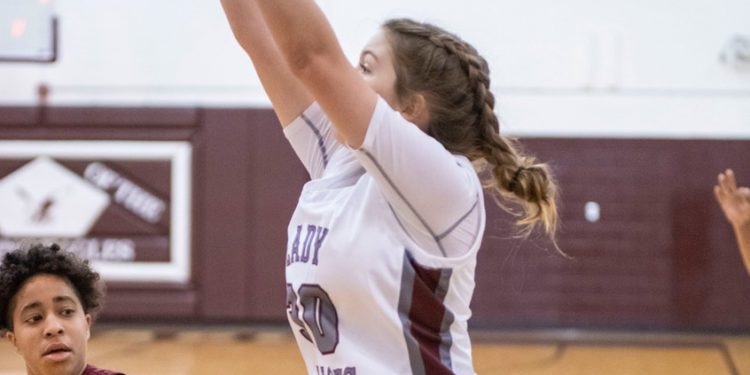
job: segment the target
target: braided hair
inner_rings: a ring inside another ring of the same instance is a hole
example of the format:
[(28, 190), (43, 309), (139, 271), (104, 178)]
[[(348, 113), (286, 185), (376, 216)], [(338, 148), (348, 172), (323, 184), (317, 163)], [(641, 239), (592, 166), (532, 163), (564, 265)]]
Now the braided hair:
[[(398, 102), (405, 103), (414, 93), (423, 95), (427, 103), (429, 115), (427, 132), (451, 152), (465, 155), (475, 164), (486, 188), (492, 189), (498, 205), (520, 218), (516, 221), (524, 237), (528, 236), (540, 223), (554, 243), (558, 222), (556, 183), (547, 165), (537, 162), (534, 157), (519, 152), (516, 140), (499, 135), (499, 123), (494, 111), (495, 99), (490, 90), (489, 68), (485, 59), (479, 55), (476, 49), (455, 35), (431, 24), (421, 23), (408, 19), (392, 19), (383, 25), (392, 50), (396, 75), (395, 91)], [(523, 209), (518, 213), (504, 205), (503, 201), (515, 202)]]

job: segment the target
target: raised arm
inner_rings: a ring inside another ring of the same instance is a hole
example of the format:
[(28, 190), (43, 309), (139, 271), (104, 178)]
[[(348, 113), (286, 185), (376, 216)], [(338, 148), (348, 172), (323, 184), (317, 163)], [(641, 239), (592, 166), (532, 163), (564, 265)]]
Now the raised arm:
[(377, 101), (377, 95), (366, 83), (344, 55), (331, 27), (319, 7), (311, 0), (257, 0), (271, 33), (293, 74), (298, 78), (317, 101), (333, 123), (339, 135), (349, 146), (357, 148), (361, 145)]
[(718, 175), (718, 184), (714, 188), (715, 195), (727, 219), (733, 227), (744, 263), (749, 274), (750, 274), (750, 188), (746, 187), (737, 187), (735, 177), (732, 170), (728, 170)]
[(298, 116), (312, 103), (313, 99), (303, 84), (292, 73), (275, 43), (258, 7), (256, 0), (221, 0), (221, 3), (235, 37), (250, 58), (260, 79), (264, 89), (270, 100), (282, 126), (285, 127)]

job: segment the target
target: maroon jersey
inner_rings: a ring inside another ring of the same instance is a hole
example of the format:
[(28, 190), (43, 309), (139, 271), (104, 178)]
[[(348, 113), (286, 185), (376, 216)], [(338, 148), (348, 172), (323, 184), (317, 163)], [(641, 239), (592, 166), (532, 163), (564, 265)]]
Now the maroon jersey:
[(107, 370), (99, 369), (90, 365), (87, 365), (82, 374), (83, 375), (126, 375), (123, 373), (119, 372), (115, 372)]

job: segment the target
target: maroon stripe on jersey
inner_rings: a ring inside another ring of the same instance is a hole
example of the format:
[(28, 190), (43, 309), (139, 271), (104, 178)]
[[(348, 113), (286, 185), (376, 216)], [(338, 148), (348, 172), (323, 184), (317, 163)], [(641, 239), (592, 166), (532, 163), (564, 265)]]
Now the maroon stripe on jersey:
[(421, 266), (415, 262), (409, 253), (405, 251), (400, 295), (399, 300), (399, 312), (409, 355), (412, 373), (416, 375), (432, 375), (453, 374), (450, 356), (450, 348), (452, 341), (449, 329), (454, 320), (453, 315), (445, 306), (443, 302), (449, 286), (450, 277), (452, 273), (452, 269), (432, 269)]

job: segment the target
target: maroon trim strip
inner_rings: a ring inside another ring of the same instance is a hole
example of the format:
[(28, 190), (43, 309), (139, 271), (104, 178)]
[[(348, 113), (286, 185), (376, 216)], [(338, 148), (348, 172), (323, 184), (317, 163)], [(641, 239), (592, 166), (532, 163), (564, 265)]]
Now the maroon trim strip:
[(407, 310), (401, 310), (400, 314), (406, 314), (404, 329), (409, 331), (407, 340), (411, 339), (416, 345), (420, 358), (411, 358), (413, 372), (416, 364), (419, 370), (425, 374), (453, 374), (451, 368), (450, 351), (451, 339), (449, 329), (451, 325), (445, 325), (446, 318), (453, 322), (452, 312), (448, 311), (443, 303), (450, 282), (451, 269), (431, 269), (419, 266), (406, 251), (404, 262), (404, 273), (414, 277), (404, 278), (402, 293), (406, 292), (411, 294), (409, 306), (399, 306)]

